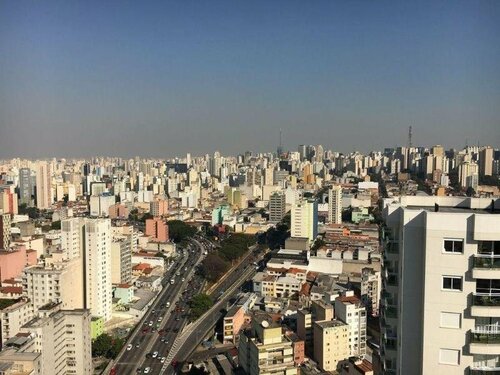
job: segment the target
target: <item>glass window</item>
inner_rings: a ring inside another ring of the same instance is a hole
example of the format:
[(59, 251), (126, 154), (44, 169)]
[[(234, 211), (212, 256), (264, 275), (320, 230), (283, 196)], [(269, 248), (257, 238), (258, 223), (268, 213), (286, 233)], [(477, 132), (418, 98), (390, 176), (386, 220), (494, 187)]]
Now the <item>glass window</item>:
[(455, 253), (462, 254), (463, 252), (463, 240), (461, 239), (445, 239), (444, 242), (444, 252), (447, 253)]
[(448, 290), (456, 290), (461, 291), (462, 289), (462, 277), (452, 276), (443, 276), (442, 288)]

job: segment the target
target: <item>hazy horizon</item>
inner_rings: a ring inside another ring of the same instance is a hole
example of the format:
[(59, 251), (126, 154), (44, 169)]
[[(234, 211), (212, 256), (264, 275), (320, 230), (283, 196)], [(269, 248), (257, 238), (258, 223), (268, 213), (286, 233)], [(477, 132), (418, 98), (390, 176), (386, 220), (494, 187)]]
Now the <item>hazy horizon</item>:
[(198, 156), (218, 150), (224, 155), (234, 155), (246, 151), (271, 152), (276, 150), (282, 127), (284, 149), (295, 150), (299, 144), (321, 144), (327, 149), (345, 153), (356, 151), (365, 152), (407, 144), (408, 126), (413, 125), (413, 144), (421, 146), (443, 145), (447, 149), (479, 144), (499, 148), (500, 142), (500, 1), (394, 2), (314, 2), (288, 1), (237, 3), (226, 1), (200, 2), (75, 2), (53, 1), (40, 3), (20, 1), (0, 3), (0, 158), (89, 157), (93, 155), (132, 157), (170, 158), (188, 153)]

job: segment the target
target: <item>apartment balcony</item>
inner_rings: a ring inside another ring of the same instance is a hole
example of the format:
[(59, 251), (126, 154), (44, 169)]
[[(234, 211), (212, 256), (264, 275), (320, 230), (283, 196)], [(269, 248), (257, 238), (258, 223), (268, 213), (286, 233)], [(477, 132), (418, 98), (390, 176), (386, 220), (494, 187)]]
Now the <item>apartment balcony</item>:
[(482, 367), (474, 368), (476, 367), (471, 367), (469, 370), (469, 375), (492, 375), (499, 374), (500, 372), (500, 367)]
[(472, 297), (471, 315), (477, 317), (500, 317), (500, 294), (496, 293), (494, 294), (478, 293), (474, 293)]
[(471, 354), (477, 354), (492, 355), (500, 353), (500, 332), (488, 332), (483, 330), (479, 331), (474, 330), (469, 332), (469, 350)]
[(473, 257), (473, 262), (472, 277), (478, 279), (500, 279), (500, 256), (496, 255), (477, 255)]

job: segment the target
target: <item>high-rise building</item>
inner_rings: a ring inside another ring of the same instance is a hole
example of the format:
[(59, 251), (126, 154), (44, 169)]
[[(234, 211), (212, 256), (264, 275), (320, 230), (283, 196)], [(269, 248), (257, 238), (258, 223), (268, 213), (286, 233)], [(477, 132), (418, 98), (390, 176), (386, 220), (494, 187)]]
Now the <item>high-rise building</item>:
[(479, 152), (479, 176), (482, 177), (487, 176), (491, 176), (493, 175), (493, 171), (494, 149), (489, 146), (487, 146)]
[(363, 357), (366, 353), (366, 309), (359, 299), (355, 296), (353, 291), (347, 291), (341, 296), (335, 299), (335, 312), (336, 318), (346, 323), (349, 327), (349, 346), (350, 356)]
[(0, 210), (0, 249), (5, 249), (5, 250), (9, 249), (11, 238), (11, 215), (3, 212), (4, 211)]
[(239, 363), (247, 375), (267, 374), (272, 375), (277, 374), (294, 375), (298, 374), (298, 370), (294, 362), (294, 352), (293, 343), (287, 336), (283, 334), (281, 325), (276, 323), (266, 314), (255, 314), (252, 320), (252, 328), (240, 335), (240, 340), (238, 354)]
[(314, 358), (321, 370), (329, 372), (333, 372), (337, 370), (339, 362), (349, 357), (349, 326), (342, 322), (337, 320), (316, 321), (313, 325), (314, 351)]
[(8, 189), (4, 189), (3, 191), (0, 191), (0, 211), (1, 209), (5, 213), (16, 215), (18, 214), (18, 199), (17, 194), (16, 194), (12, 191)]
[(169, 236), (168, 225), (166, 221), (160, 218), (156, 217), (156, 218), (146, 220), (146, 228), (145, 233), (147, 236), (151, 236), (154, 241), (161, 242), (166, 242), (169, 240)]
[(460, 164), (459, 169), (459, 181), (462, 188), (466, 188), (471, 187), (475, 189), (477, 188), (478, 180), (478, 166), (476, 163), (467, 161)]
[(168, 214), (168, 200), (164, 199), (155, 199), (154, 201), (150, 202), (150, 213), (155, 217), (163, 216)]
[(33, 191), (31, 171), (29, 168), (21, 168), (19, 171), (19, 204), (25, 204), (29, 207), (32, 203), (32, 197)]
[(51, 181), (52, 177), (52, 171), (51, 164), (43, 161), (38, 162), (36, 172), (36, 193), (37, 207), (40, 209), (46, 209), (50, 208), (53, 202), (53, 194)]
[(299, 237), (308, 238), (310, 242), (314, 242), (317, 236), (318, 224), (318, 208), (317, 201), (313, 199), (304, 199), (293, 205), (291, 216), (291, 237)]
[(385, 221), (383, 233), (384, 250), (382, 280), (383, 293), (381, 315), (381, 360), (385, 373), (400, 375), (427, 374), (476, 374), (495, 373), (500, 367), (499, 328), (500, 322), (499, 264), (500, 254), (500, 200), (460, 197), (428, 197), (409, 196), (384, 202), (383, 216)]
[(340, 185), (334, 185), (329, 189), (328, 194), (328, 218), (330, 223), (341, 224), (342, 222), (342, 189)]
[(30, 321), (22, 327), (21, 331), (26, 339), (21, 341), (23, 345), (18, 349), (18, 353), (41, 353), (41, 374), (74, 374), (91, 375), (93, 371), (91, 349), (91, 316), (88, 310), (59, 310), (59, 306), (51, 304), (39, 310), (39, 317)]
[(361, 299), (364, 304), (367, 308), (367, 312), (373, 316), (378, 316), (379, 312), (379, 304), (381, 293), (381, 273), (378, 271), (376, 271), (372, 268), (366, 267), (362, 269), (361, 278)]
[(286, 211), (286, 198), (284, 192), (273, 192), (270, 197), (269, 204), (269, 218), (270, 222), (274, 222), (277, 223), (281, 221), (285, 215)]
[(83, 263), (81, 258), (77, 257), (70, 260), (59, 261), (45, 265), (37, 265), (25, 268), (23, 275), (23, 288), (24, 294), (28, 297), (36, 311), (43, 306), (49, 303), (57, 303), (61, 304), (61, 308), (68, 309), (78, 309), (83, 308), (84, 303)]
[(85, 219), (84, 261), (85, 289), (85, 305), (91, 312), (93, 316), (100, 316), (106, 321), (111, 320), (112, 304), (111, 260), (111, 223), (109, 219)]
[(111, 265), (112, 284), (131, 283), (132, 279), (132, 268), (131, 261), (132, 257), (131, 246), (131, 242), (128, 236), (122, 235), (123, 236), (113, 235), (113, 238), (111, 246)]
[(84, 240), (85, 237), (84, 232), (85, 219), (78, 217), (73, 218), (69, 218), (61, 221), (61, 250), (65, 255), (66, 259), (72, 259), (83, 256)]

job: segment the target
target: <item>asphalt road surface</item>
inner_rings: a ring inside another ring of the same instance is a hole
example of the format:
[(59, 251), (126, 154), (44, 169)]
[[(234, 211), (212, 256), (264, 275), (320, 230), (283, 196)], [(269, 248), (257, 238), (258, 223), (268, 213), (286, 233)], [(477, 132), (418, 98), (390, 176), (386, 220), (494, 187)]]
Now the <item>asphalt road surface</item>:
[[(188, 310), (187, 301), (202, 288), (202, 281), (199, 277), (194, 275), (194, 269), (196, 265), (202, 259), (206, 245), (194, 238), (173, 266), (166, 274), (163, 280), (164, 288), (153, 305), (143, 318), (128, 340), (124, 348), (118, 357), (114, 368), (117, 375), (125, 375), (143, 373), (146, 367), (150, 367), (149, 374), (158, 374), (162, 365), (161, 358), (165, 357), (170, 347), (186, 322)], [(158, 352), (157, 358), (147, 358), (153, 352)], [(169, 283), (172, 278), (176, 279), (173, 285)]]

